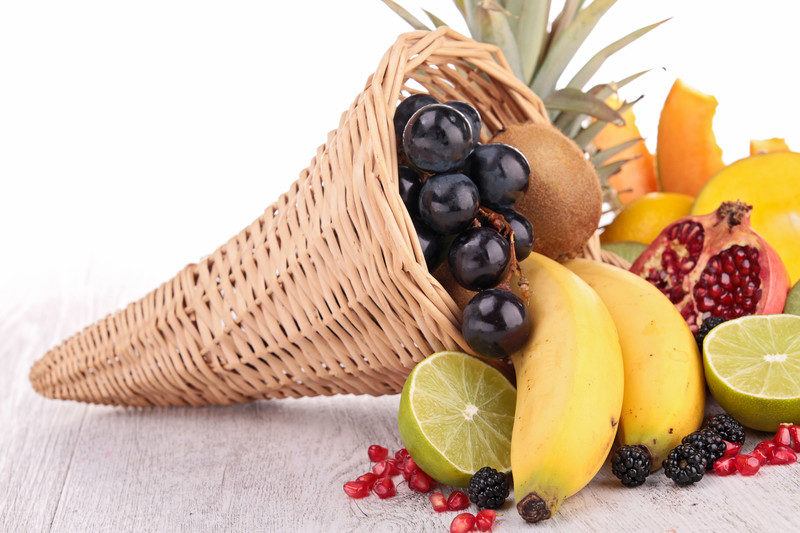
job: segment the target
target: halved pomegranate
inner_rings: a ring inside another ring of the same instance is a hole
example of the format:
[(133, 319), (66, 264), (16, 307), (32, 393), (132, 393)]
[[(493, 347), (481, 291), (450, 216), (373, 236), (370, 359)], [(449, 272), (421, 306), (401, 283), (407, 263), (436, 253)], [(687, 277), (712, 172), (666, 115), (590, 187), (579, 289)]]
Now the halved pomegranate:
[(750, 206), (740, 202), (724, 202), (714, 213), (680, 219), (663, 230), (631, 267), (631, 271), (643, 277), (662, 291), (677, 307), (694, 333), (706, 318), (713, 316), (728, 320), (746, 315), (780, 313), (783, 308), (789, 288), (788, 274), (778, 255), (761, 236), (754, 231), (750, 224)]

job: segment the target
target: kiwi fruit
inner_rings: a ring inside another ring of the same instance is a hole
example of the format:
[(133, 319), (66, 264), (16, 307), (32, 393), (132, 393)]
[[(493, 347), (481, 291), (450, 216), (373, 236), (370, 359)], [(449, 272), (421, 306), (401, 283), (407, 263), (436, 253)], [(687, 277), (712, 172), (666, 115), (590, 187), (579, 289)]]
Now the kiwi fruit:
[(527, 158), (531, 168), (529, 188), (523, 198), (516, 203), (516, 209), (532, 222), (535, 238), (533, 251), (560, 261), (576, 256), (597, 229), (602, 212), (602, 194), (598, 177), (593, 167), (576, 144), (551, 125), (528, 122), (510, 125), (493, 137), (492, 142), (506, 143), (520, 150)]

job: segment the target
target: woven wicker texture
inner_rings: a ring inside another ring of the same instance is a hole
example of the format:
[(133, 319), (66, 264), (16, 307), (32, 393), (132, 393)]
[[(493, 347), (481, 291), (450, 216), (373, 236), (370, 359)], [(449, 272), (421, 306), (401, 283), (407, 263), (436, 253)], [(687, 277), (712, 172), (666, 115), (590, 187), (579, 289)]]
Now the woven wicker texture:
[[(515, 78), (497, 47), (475, 42), (448, 29), (405, 34), (390, 48), (358, 97), (298, 180), (254, 222), (198, 264), (192, 264), (139, 301), (83, 330), (47, 353), (31, 368), (30, 379), (37, 392), (52, 398), (128, 406), (231, 404), (259, 399), (352, 393), (377, 395), (398, 392), (413, 365), (431, 353), (441, 349), (469, 350), (459, 332), (460, 309), (427, 271), (411, 221), (397, 191), (397, 157), (391, 116), (403, 94), (425, 90), (442, 100), (459, 99), (476, 105), (485, 121), (484, 140), (510, 122), (547, 120), (542, 102)], [(587, 247), (587, 256), (601, 258), (596, 237)]]

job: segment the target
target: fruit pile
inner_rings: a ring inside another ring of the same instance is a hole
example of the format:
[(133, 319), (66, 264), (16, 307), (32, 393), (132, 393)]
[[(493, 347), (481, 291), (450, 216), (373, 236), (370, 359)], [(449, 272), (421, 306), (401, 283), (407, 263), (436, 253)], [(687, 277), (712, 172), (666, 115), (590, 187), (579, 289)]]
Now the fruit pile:
[(400, 195), (413, 221), (428, 269), (432, 272), (446, 259), (451, 274), (458, 284), (469, 291), (479, 291), (464, 309), (462, 331), (465, 339), (474, 350), (484, 356), (507, 357), (522, 346), (530, 334), (530, 320), (523, 301), (510, 289), (510, 279), (518, 270), (518, 263), (531, 253), (534, 238), (531, 223), (513, 207), (529, 187), (530, 167), (524, 155), (512, 146), (500, 143), (480, 144), (481, 117), (474, 107), (464, 102), (453, 101), (442, 104), (427, 94), (414, 94), (398, 104), (394, 119), (396, 138), (402, 140), (398, 173)]

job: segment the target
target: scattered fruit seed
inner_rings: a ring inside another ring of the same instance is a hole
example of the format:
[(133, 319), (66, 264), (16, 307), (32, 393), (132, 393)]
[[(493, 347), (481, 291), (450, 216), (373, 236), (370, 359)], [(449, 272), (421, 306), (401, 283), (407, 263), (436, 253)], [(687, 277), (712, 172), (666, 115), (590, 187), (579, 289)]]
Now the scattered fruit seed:
[(761, 466), (760, 460), (752, 455), (748, 454), (741, 454), (735, 457), (737, 471), (744, 476), (751, 476), (757, 473)]
[(768, 464), (773, 465), (781, 465), (793, 463), (797, 461), (797, 455), (791, 448), (784, 446), (775, 446), (770, 452), (768, 456)]
[(369, 472), (357, 477), (356, 480), (358, 482), (366, 483), (369, 489), (373, 489), (372, 488), (378, 479), (378, 477), (375, 473)]
[(343, 485), (344, 492), (351, 498), (356, 499), (364, 498), (369, 495), (370, 488), (367, 483), (359, 481), (349, 481)]
[(792, 450), (796, 452), (800, 452), (800, 425), (792, 425), (789, 430), (792, 441)]
[(400, 471), (397, 467), (394, 459), (386, 459), (376, 463), (375, 464), (372, 469), (373, 473), (380, 477), (390, 477), (398, 475)]
[(488, 509), (483, 509), (477, 513), (476, 517), (475, 524), (478, 530), (484, 532), (491, 531), (496, 517), (496, 511)]
[(401, 448), (395, 452), (394, 457), (398, 465), (405, 463), (410, 456), (410, 455), (406, 448)]
[(726, 445), (726, 449), (723, 455), (723, 458), (732, 457), (738, 455), (741, 449), (741, 444), (729, 442), (730, 441), (724, 441), (725, 445)]
[(387, 458), (388, 454), (388, 448), (375, 444), (369, 446), (368, 451), (368, 455), (371, 462), (376, 462), (382, 461)]
[(734, 474), (737, 470), (736, 465), (736, 459), (735, 455), (730, 457), (724, 457), (714, 462), (713, 469), (716, 475), (722, 476), (726, 476)]
[(410, 475), (409, 483), (409, 487), (414, 491), (422, 493), (428, 493), (435, 487), (435, 483), (430, 476), (420, 469), (418, 469)]
[(763, 450), (756, 449), (750, 454), (758, 460), (761, 466), (767, 464), (768, 459), (767, 452)]
[(452, 511), (457, 511), (466, 509), (469, 507), (470, 503), (468, 496), (464, 492), (459, 490), (455, 490), (449, 495), (447, 502), (448, 509)]
[(475, 526), (475, 516), (470, 513), (461, 513), (454, 518), (450, 526), (450, 533), (466, 533), (472, 531)]
[(396, 495), (396, 489), (394, 483), (390, 477), (381, 477), (375, 484), (372, 490), (380, 499), (385, 499), (390, 498)]
[(442, 492), (437, 491), (429, 494), (429, 499), (432, 505), (434, 510), (438, 513), (444, 512), (448, 510), (447, 500), (446, 499)]
[(776, 445), (788, 447), (791, 447), (792, 441), (790, 432), (791, 424), (785, 423), (779, 424), (779, 426), (773, 439), (773, 441)]
[(413, 458), (409, 456), (406, 461), (403, 467), (402, 473), (406, 481), (410, 481), (411, 476), (418, 468)]

